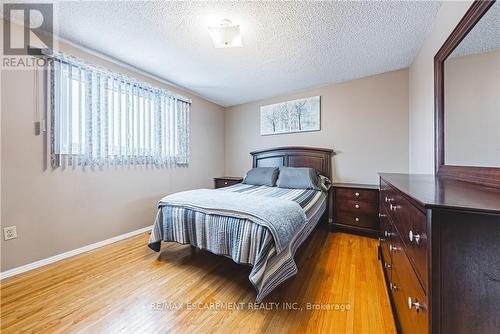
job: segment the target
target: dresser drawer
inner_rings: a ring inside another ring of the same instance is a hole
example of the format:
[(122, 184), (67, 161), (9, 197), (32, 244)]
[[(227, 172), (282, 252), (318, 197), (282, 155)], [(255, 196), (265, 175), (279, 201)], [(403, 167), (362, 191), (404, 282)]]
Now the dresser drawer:
[(401, 329), (403, 333), (428, 333), (428, 303), (427, 296), (414, 273), (411, 265), (407, 257), (400, 239), (395, 237), (391, 248), (392, 264), (391, 292), (396, 308), (397, 315), (400, 323)]
[(358, 201), (367, 202), (378, 203), (378, 192), (375, 190), (371, 190), (351, 188), (336, 188), (336, 197), (339, 198), (354, 200)]
[(416, 207), (402, 195), (384, 182), (382, 180), (381, 185), (381, 207), (387, 212), (403, 242), (403, 246), (413, 267), (426, 292), (427, 290), (427, 226), (426, 215)]
[[(427, 225), (426, 217), (422, 212), (406, 201), (403, 207), (405, 211), (401, 210), (398, 214), (398, 219), (395, 223), (395, 226), (403, 243), (405, 251), (411, 263), (415, 269), (415, 271), (426, 291), (428, 286), (427, 277), (428, 270), (427, 269)], [(402, 220), (403, 215), (406, 217)]]
[(353, 226), (364, 227), (372, 229), (377, 229), (379, 225), (378, 216), (371, 214), (372, 215), (367, 215), (351, 213), (347, 212), (337, 211), (334, 218), (335, 223)]
[(380, 188), (380, 206), (384, 208), (388, 213), (392, 213), (392, 208), (391, 204), (394, 200), (396, 193), (389, 185), (382, 180), (381, 179)]
[(335, 207), (336, 211), (340, 211), (346, 213), (350, 213), (356, 215), (367, 215), (378, 216), (379, 209), (377, 203), (367, 202), (363, 202), (355, 200), (351, 200), (340, 198), (336, 198)]
[(407, 204), (410, 204), (401, 194), (388, 185), (383, 183), (381, 185), (381, 189), (380, 197), (381, 205), (387, 212), (393, 223), (397, 224), (397, 221), (405, 221), (406, 216), (405, 216)]
[(380, 216), (380, 224), (382, 232), (382, 236), (380, 240), (381, 253), (382, 257), (384, 263), (390, 263), (392, 262), (390, 250), (388, 246), (392, 244), (393, 232), (392, 224), (389, 219), (388, 216), (382, 208)]

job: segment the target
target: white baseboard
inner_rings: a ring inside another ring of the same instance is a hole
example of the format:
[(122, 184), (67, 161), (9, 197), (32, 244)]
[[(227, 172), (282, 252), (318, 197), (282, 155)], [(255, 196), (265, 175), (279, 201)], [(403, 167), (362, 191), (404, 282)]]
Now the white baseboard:
[(152, 226), (148, 226), (143, 228), (120, 235), (79, 248), (44, 259), (2, 272), (0, 274), (0, 280), (37, 268), (74, 256), (109, 244), (146, 232), (151, 230)]

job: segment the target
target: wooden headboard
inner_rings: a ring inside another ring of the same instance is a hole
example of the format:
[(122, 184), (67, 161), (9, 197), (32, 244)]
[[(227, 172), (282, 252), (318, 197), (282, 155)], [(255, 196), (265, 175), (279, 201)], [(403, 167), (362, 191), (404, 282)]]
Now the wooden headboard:
[(250, 153), (253, 157), (253, 167), (278, 167), (282, 166), (293, 167), (305, 167), (314, 168), (318, 173), (331, 179), (331, 157), (335, 154), (332, 149), (305, 147), (301, 147), (292, 146), (288, 147), (281, 147), (255, 151)]

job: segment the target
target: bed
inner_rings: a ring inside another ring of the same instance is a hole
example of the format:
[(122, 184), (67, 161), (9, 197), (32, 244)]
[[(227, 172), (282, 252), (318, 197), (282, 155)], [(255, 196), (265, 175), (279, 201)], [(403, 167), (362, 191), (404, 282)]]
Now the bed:
[[(252, 266), (249, 279), (257, 291), (256, 303), (260, 303), (264, 297), (280, 284), (297, 273), (298, 269), (294, 260), (295, 252), (311, 233), (321, 219), (329, 219), (331, 212), (331, 200), (328, 192), (310, 189), (289, 189), (240, 183), (232, 186), (215, 190), (202, 189), (169, 195), (159, 202), (157, 215), (152, 230), (148, 246), (155, 251), (160, 251), (162, 241), (171, 241), (183, 244), (187, 244), (230, 258), (237, 263)], [(331, 178), (331, 158), (333, 151), (329, 149), (300, 147), (283, 147), (251, 152), (253, 159), (253, 167), (304, 167), (313, 168), (318, 174)]]

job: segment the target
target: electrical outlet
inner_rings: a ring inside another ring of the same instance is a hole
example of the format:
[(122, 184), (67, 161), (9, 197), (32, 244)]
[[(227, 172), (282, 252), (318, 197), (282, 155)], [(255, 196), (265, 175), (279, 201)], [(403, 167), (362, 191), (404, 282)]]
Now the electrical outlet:
[(16, 226), (11, 226), (3, 228), (4, 238), (4, 240), (9, 240), (18, 238), (17, 237), (17, 233)]

